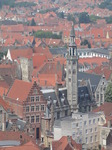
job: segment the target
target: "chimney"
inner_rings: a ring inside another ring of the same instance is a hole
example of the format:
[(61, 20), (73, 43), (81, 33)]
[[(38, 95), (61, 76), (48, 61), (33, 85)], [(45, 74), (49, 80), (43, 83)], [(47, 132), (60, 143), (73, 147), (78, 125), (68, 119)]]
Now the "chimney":
[(107, 123), (108, 128), (112, 127), (111, 126), (111, 121), (109, 119)]
[(55, 90), (56, 96), (59, 97), (59, 85), (56, 81)]
[(71, 137), (69, 136), (67, 136), (68, 143), (71, 144)]
[(2, 131), (5, 131), (6, 129), (6, 113), (2, 113)]

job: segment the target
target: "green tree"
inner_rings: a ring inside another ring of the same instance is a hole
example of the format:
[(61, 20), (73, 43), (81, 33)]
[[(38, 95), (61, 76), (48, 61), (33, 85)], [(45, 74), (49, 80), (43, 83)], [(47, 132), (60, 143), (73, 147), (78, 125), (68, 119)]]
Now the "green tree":
[(81, 42), (81, 45), (88, 45), (88, 48), (91, 48), (91, 44), (90, 43), (87, 39), (83, 39), (85, 40)]
[(68, 14), (67, 16), (67, 20), (70, 21), (74, 22), (75, 25), (76, 21), (75, 18), (72, 14)]
[(62, 33), (58, 34), (60, 35), (54, 34), (51, 32), (47, 31), (47, 32), (39, 30), (33, 34), (35, 35), (33, 36), (40, 38), (47, 38), (60, 39), (62, 38)]
[(112, 83), (109, 83), (109, 84), (106, 89), (105, 96), (105, 101), (108, 102), (112, 102)]
[(0, 61), (2, 59), (5, 54), (6, 57), (7, 52), (0, 52)]
[(112, 22), (112, 16), (108, 16), (110, 17), (106, 17), (105, 19), (107, 23), (107, 24), (111, 24)]
[(31, 22), (31, 26), (36, 26), (36, 21), (35, 23), (34, 17)]
[(90, 15), (89, 17), (91, 22), (94, 23), (99, 19), (101, 19), (101, 17), (93, 15)]
[(57, 12), (57, 16), (60, 18), (64, 18), (64, 13), (62, 12), (58, 13)]
[(91, 22), (89, 16), (87, 12), (83, 12), (79, 14), (79, 23), (90, 23)]

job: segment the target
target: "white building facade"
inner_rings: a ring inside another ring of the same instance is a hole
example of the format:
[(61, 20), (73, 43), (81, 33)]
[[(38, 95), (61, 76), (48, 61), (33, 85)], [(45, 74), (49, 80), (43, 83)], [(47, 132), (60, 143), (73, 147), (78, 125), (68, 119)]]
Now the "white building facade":
[(55, 121), (54, 130), (54, 140), (58, 140), (63, 136), (72, 136), (72, 137), (76, 142), (81, 144), (84, 145), (85, 149), (96, 149), (100, 143), (100, 127), (104, 125), (106, 122), (105, 117), (103, 112), (93, 113), (83, 113), (77, 112), (72, 114), (72, 117), (68, 117), (56, 122)]

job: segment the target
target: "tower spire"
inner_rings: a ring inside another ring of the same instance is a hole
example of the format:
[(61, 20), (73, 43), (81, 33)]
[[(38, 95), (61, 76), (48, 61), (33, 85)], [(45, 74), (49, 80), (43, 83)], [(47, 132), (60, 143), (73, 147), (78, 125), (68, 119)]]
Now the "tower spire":
[(75, 37), (75, 32), (74, 27), (74, 23), (72, 23), (72, 28), (70, 34), (71, 37)]
[(71, 112), (73, 112), (77, 110), (78, 108), (78, 93), (77, 78), (78, 62), (77, 47), (75, 41), (75, 36), (74, 25), (72, 25), (72, 28), (70, 34), (70, 39), (69, 50), (68, 50), (69, 52), (67, 56), (67, 64), (66, 79), (67, 93), (67, 97), (69, 104), (71, 108)]

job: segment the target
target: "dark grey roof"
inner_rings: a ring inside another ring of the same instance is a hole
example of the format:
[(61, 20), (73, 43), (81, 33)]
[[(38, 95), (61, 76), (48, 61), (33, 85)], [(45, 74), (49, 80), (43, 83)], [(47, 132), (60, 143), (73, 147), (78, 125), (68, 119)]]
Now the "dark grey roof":
[(43, 89), (42, 92), (44, 96), (44, 97), (47, 101), (49, 98), (49, 97), (53, 100), (57, 100), (56, 94), (55, 91), (52, 91), (52, 92), (48, 90), (49, 91), (45, 92), (44, 91)]
[(0, 141), (0, 146), (19, 146), (20, 145), (20, 141), (12, 140), (3, 140), (5, 141)]
[(14, 50), (15, 48), (15, 50), (19, 49), (17, 50), (22, 49), (28, 49), (28, 46), (17, 46), (19, 47), (15, 46), (8, 46), (4, 47), (1, 47), (0, 51), (2, 52), (6, 51), (7, 53), (8, 49), (10, 50)]
[(0, 25), (17, 25), (17, 22), (16, 21), (8, 20), (3, 20), (5, 21), (0, 21)]
[[(15, 117), (11, 118), (13, 119), (17, 119), (17, 121), (15, 123), (19, 130), (22, 131), (23, 131), (26, 125), (26, 122), (22, 120), (18, 119)], [(13, 125), (13, 123), (11, 122), (7, 122), (6, 124), (6, 128), (7, 130), (11, 130), (11, 129)]]
[[(83, 103), (88, 104), (87, 103), (87, 101), (91, 101), (91, 97), (88, 89), (87, 86), (82, 86), (78, 87), (78, 102), (81, 106)], [(86, 102), (86, 103), (85, 103), (85, 102)]]
[(104, 48), (88, 48), (86, 49), (78, 49), (78, 52), (92, 52), (96, 53), (101, 54), (109, 55), (109, 50)]
[(99, 83), (102, 76), (100, 75), (91, 74), (83, 72), (78, 72), (78, 80), (83, 80), (81, 79), (86, 80), (90, 80), (91, 85), (94, 86), (98, 86)]
[[(81, 52), (91, 52), (100, 54), (104, 54), (109, 56), (109, 50), (104, 48), (89, 48), (85, 49), (79, 49), (76, 51), (80, 53)], [(67, 48), (63, 47), (58, 47), (60, 48), (50, 48), (50, 52), (54, 55), (61, 54), (66, 54), (67, 52)]]
[(49, 49), (52, 54), (55, 55), (62, 54), (60, 55), (65, 55), (67, 52), (67, 48), (63, 47), (59, 47), (61, 48), (51, 48)]

